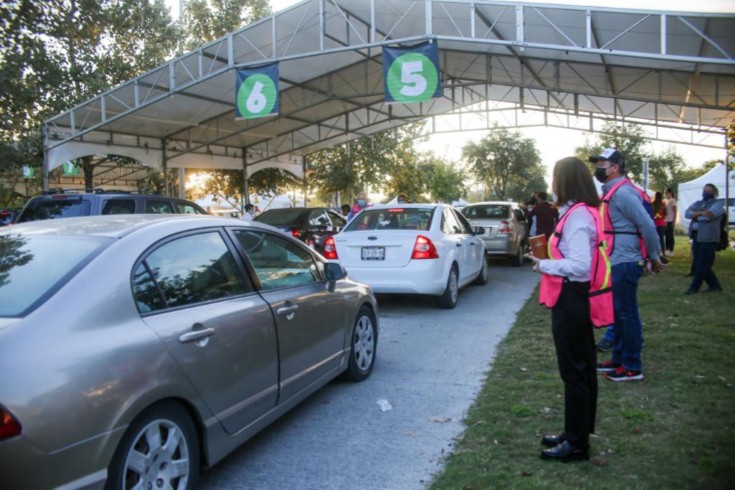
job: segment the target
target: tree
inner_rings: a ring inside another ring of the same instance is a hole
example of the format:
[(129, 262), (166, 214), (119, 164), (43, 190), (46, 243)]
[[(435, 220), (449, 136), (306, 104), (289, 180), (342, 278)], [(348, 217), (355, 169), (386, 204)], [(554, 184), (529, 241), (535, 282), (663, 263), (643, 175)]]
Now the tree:
[(684, 170), (684, 161), (682, 156), (678, 154), (675, 150), (670, 149), (660, 154), (655, 154), (650, 158), (649, 165), (649, 188), (655, 190), (663, 192), (667, 187), (675, 188), (681, 180), (682, 173)]
[[(4, 42), (0, 48), (0, 83), (4, 84), (0, 96), (0, 104), (9, 109), (3, 112), (0, 121), (0, 146), (15, 148), (18, 164), (30, 165), (40, 170), (42, 160), (40, 127), (45, 119), (109, 88), (157, 66), (172, 55), (181, 35), (162, 0), (147, 1), (129, 0), (56, 0), (49, 2), (36, 2), (29, 0), (14, 0), (0, 5), (0, 13), (5, 21), (0, 26)], [(93, 165), (90, 156), (80, 164)]]
[(505, 200), (512, 199), (518, 201), (525, 199), (534, 190), (546, 187), (543, 168), (541, 165), (539, 153), (532, 139), (524, 138), (517, 132), (511, 132), (496, 123), (489, 135), (485, 137), (478, 143), (471, 142), (464, 146), (462, 150), (463, 157), (469, 164), (470, 170), (479, 181), (487, 186), (489, 197), (494, 199)]
[(600, 155), (605, 148), (615, 148), (623, 155), (628, 176), (636, 182), (641, 182), (643, 171), (643, 160), (646, 155), (645, 147), (648, 143), (648, 137), (641, 126), (636, 124), (618, 124), (614, 122), (606, 122), (596, 143), (576, 148), (575, 152), (578, 157), (587, 163), (589, 157)]
[(465, 192), (464, 174), (461, 168), (457, 168), (456, 164), (448, 163), (443, 161), (432, 155), (433, 158), (428, 163), (429, 166), (428, 191), (433, 202), (437, 202), (450, 203), (460, 198)]
[(225, 35), (272, 13), (268, 0), (189, 0), (185, 3), (184, 12), (184, 29), (186, 33), (186, 40), (185, 45), (186, 49), (194, 49), (206, 43)]
[[(317, 187), (322, 194), (341, 192), (348, 194), (351, 198), (359, 191), (369, 189), (387, 189), (391, 192), (401, 193), (399, 185), (408, 175), (417, 175), (416, 152), (413, 147), (414, 141), (420, 139), (423, 124), (417, 123), (391, 129), (338, 146), (319, 151), (309, 155), (309, 187)], [(411, 191), (419, 192), (420, 185)]]
[[(194, 200), (203, 197), (207, 194), (221, 195), (227, 198), (235, 198), (240, 202), (243, 198), (244, 183), (242, 170), (212, 170), (207, 172), (207, 177), (201, 185), (196, 194), (187, 197)], [(282, 194), (292, 187), (302, 185), (302, 181), (287, 171), (277, 168), (265, 168), (248, 177), (248, 187), (249, 193), (267, 195)]]

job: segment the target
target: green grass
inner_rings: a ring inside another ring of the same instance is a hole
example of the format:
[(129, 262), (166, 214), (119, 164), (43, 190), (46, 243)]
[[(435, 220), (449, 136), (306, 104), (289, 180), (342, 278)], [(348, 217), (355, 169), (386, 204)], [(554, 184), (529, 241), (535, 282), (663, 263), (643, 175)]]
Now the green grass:
[[(719, 294), (682, 295), (691, 280), (685, 276), (689, 268), (688, 245), (683, 237), (677, 237), (679, 244), (667, 270), (658, 276), (642, 278), (639, 288), (639, 305), (644, 325), (644, 381), (636, 383), (611, 383), (600, 376), (596, 434), (591, 439), (592, 459), (588, 462), (564, 464), (539, 460), (540, 436), (563, 430), (563, 385), (558, 375), (548, 310), (538, 305), (538, 290), (519, 313), (516, 323), (501, 344), (486, 383), (466, 418), (466, 431), (459, 437), (442, 473), (436, 476), (431, 489), (546, 488), (583, 488), (608, 489), (626, 488), (707, 489), (732, 488), (735, 480), (735, 288), (735, 249), (719, 253), (714, 268), (726, 292)], [(595, 332), (598, 340), (604, 331)]]

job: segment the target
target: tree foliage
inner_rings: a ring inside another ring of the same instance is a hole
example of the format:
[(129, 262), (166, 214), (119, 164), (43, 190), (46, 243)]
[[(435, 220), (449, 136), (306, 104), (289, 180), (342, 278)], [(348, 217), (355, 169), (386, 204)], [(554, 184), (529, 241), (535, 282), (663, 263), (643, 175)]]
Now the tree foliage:
[(268, 0), (189, 0), (185, 3), (184, 12), (184, 27), (186, 34), (185, 48), (194, 49), (201, 45), (223, 36), (272, 13)]
[[(208, 176), (197, 192), (187, 197), (198, 200), (208, 194), (214, 194), (236, 199), (241, 202), (243, 198), (244, 181), (242, 170), (213, 170), (205, 172)], [(248, 176), (248, 194), (272, 195), (281, 194), (293, 187), (302, 185), (303, 181), (299, 179), (289, 172), (278, 168), (265, 168)]]
[(641, 126), (636, 124), (617, 124), (609, 121), (604, 127), (596, 142), (576, 148), (575, 154), (586, 162), (589, 157), (598, 155), (606, 148), (615, 148), (624, 156), (627, 175), (634, 181), (643, 184), (643, 162), (644, 158), (649, 158), (649, 188), (660, 191), (668, 187), (675, 188), (679, 182), (691, 179), (684, 178), (685, 168), (683, 157), (672, 148), (659, 153), (654, 152), (648, 148), (650, 143), (648, 137)]
[(482, 183), (487, 187), (488, 197), (492, 199), (522, 201), (534, 190), (546, 189), (545, 171), (541, 164), (539, 153), (532, 139), (522, 137), (519, 132), (512, 132), (496, 124), (491, 132), (477, 143), (471, 142), (465, 145), (462, 150), (463, 158), (468, 162), (470, 171)]
[(0, 81), (4, 89), (0, 92), (0, 103), (5, 109), (0, 117), (0, 142), (5, 154), (14, 153), (15, 157), (9, 161), (4, 170), (10, 173), (19, 172), (17, 165), (30, 165), (40, 170), (42, 160), (40, 127), (45, 119), (105, 90), (159, 65), (173, 54), (181, 32), (172, 21), (163, 0), (146, 1), (132, 0), (53, 0), (42, 2), (31, 0), (13, 0), (0, 4), (0, 33), (4, 41), (0, 49)]
[(430, 158), (424, 165), (429, 168), (427, 170), (428, 178), (427, 189), (432, 202), (450, 203), (458, 199), (465, 194), (466, 189), (464, 173), (462, 168), (453, 163), (444, 161), (433, 155)]

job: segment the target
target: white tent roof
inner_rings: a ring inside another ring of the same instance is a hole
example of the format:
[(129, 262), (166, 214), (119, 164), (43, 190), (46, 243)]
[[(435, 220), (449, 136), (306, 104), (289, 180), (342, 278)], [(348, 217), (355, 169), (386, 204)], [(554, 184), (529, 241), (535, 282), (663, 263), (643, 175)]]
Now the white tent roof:
[[(735, 116), (735, 14), (692, 13), (478, 0), (306, 0), (184, 55), (48, 120), (44, 138), (45, 172), (75, 157), (90, 154), (115, 154), (131, 156), (150, 166), (247, 169), (248, 174), (273, 165), (303, 175), (303, 159), (311, 152), (414, 121), (430, 118), (432, 131), (490, 128), (488, 121), (477, 123), (477, 112), (504, 112), (508, 126), (539, 126), (559, 124), (589, 130), (593, 120), (624, 120), (686, 130), (692, 143), (713, 134), (724, 147), (724, 129)], [(389, 104), (384, 101), (382, 47), (388, 45), (410, 45), (427, 40), (438, 43), (443, 97), (419, 104)], [(280, 115), (268, 119), (234, 120), (235, 69), (277, 62), (280, 68)], [(450, 114), (440, 121), (434, 117)]]

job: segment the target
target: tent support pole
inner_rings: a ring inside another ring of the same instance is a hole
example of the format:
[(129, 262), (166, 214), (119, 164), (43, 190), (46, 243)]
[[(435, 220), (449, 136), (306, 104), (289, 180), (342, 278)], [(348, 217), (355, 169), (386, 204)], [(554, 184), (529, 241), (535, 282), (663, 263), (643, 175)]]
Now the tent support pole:
[(244, 216), (245, 208), (245, 204), (250, 204), (249, 195), (248, 182), (247, 159), (247, 149), (243, 147), (242, 151), (243, 185), (242, 203), (241, 210)]

